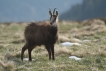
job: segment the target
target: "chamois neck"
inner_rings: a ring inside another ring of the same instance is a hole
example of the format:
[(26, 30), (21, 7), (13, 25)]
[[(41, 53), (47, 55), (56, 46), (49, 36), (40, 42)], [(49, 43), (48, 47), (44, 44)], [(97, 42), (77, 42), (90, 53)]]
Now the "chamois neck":
[(52, 24), (53, 27), (57, 27), (57, 23), (55, 22), (53, 23)]

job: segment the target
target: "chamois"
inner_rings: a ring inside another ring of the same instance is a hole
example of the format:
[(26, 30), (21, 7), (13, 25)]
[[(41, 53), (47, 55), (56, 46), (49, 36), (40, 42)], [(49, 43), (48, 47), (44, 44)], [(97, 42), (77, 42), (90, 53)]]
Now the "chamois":
[[(55, 60), (54, 53), (54, 45), (56, 42), (58, 38), (58, 23), (57, 25), (58, 21), (58, 12), (59, 11), (55, 11), (56, 7), (53, 12), (53, 15), (50, 8), (49, 10), (50, 18), (50, 22), (49, 23), (45, 22), (42, 22), (38, 23), (40, 22), (31, 23), (27, 26), (26, 27), (24, 33), (24, 35), (26, 42), (21, 51), (21, 59), (23, 62), (23, 58), (24, 52), (27, 48), (28, 49), (29, 61), (32, 61), (31, 55), (31, 51), (37, 46), (44, 45), (48, 52), (49, 56), (49, 59), (50, 61), (52, 56), (52, 60)], [(56, 14), (54, 13), (56, 12)]]

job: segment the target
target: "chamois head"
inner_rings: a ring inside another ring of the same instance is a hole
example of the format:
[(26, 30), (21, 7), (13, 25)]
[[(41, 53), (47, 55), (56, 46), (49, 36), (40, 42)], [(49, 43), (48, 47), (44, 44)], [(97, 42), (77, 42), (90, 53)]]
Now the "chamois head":
[(50, 19), (50, 24), (53, 26), (57, 26), (58, 18), (58, 12), (57, 10), (55, 15), (55, 13), (56, 7), (53, 12), (52, 14), (51, 9), (49, 9)]

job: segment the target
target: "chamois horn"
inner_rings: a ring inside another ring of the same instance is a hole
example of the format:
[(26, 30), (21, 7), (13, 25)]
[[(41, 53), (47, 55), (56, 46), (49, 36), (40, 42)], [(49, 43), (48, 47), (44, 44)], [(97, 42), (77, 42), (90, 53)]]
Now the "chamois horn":
[(55, 14), (55, 10), (58, 8), (54, 8), (53, 14)]

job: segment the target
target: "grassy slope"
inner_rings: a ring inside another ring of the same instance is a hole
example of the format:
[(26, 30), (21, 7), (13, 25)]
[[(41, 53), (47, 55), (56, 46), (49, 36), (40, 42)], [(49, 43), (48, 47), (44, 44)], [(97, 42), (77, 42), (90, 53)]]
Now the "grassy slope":
[[(87, 21), (79, 23), (77, 22), (66, 22), (64, 21), (59, 23), (59, 37), (64, 36), (64, 38), (60, 38), (59, 39), (58, 43), (55, 44), (55, 54), (56, 60), (54, 61), (49, 61), (48, 59), (48, 55), (46, 49), (45, 50), (44, 46), (38, 47), (32, 51), (32, 58), (35, 59), (31, 62), (25, 61), (21, 61), (20, 59), (20, 55), (21, 49), (25, 43), (24, 40), (23, 34), (25, 27), (28, 24), (14, 24), (16, 23), (8, 24), (0, 24), (0, 66), (0, 70), (9, 71), (19, 70), (20, 71), (41, 71), (105, 71), (106, 69), (106, 46), (105, 48), (106, 42), (106, 27), (104, 22), (99, 20), (93, 21)], [(82, 45), (80, 46), (70, 46), (68, 47), (64, 46), (64, 47), (59, 44), (62, 42), (65, 41), (79, 42)], [(78, 61), (77, 61), (73, 59), (69, 59), (70, 54), (71, 55), (75, 55), (82, 58), (82, 60)], [(85, 39), (91, 40), (88, 42), (80, 42)], [(27, 50), (25, 53), (25, 57), (28, 57)], [(80, 40), (81, 41), (72, 40), (72, 38)], [(68, 40), (66, 39), (65, 38), (68, 38)]]

